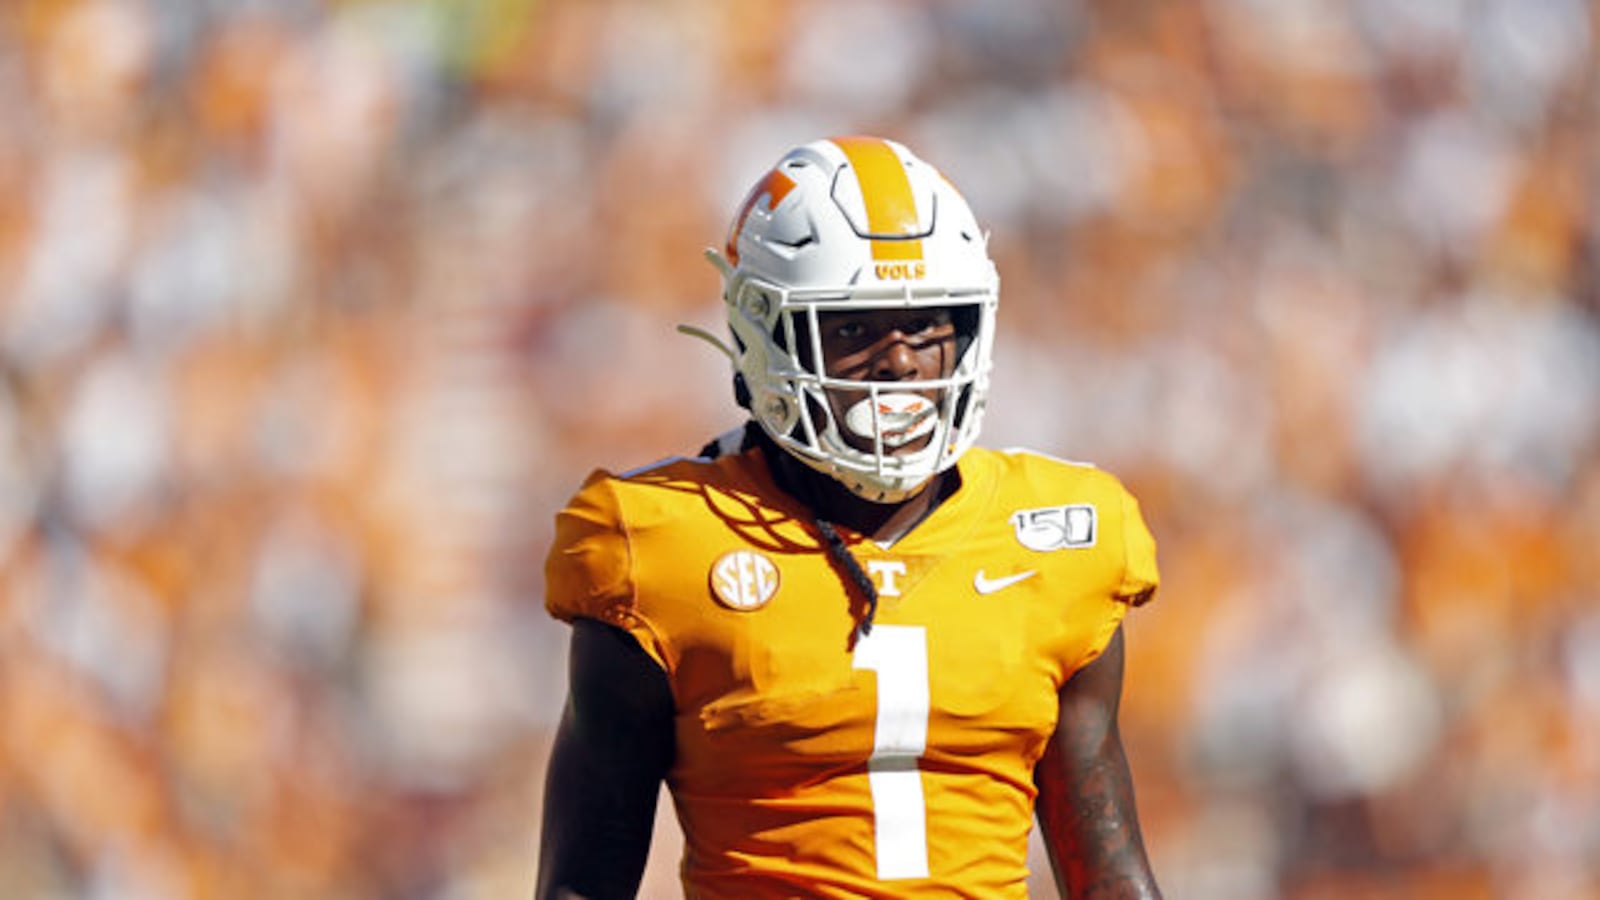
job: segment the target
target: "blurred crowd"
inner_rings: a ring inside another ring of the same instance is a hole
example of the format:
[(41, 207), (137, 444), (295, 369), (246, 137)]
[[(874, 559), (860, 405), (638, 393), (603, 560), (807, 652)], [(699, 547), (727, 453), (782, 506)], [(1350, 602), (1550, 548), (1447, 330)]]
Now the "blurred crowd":
[[(700, 248), (721, 243), (736, 200), (786, 147), (822, 135), (863, 131), (898, 138), (947, 172), (990, 230), (1003, 285), (995, 394), (985, 442), (1097, 462), (1131, 485), (1157, 534), (1165, 580), (1158, 602), (1131, 617), (1123, 725), (1155, 869), (1174, 899), (1600, 897), (1600, 205), (1600, 3), (1595, 0), (985, 0), (796, 0), (6, 0), (0, 22), (0, 898), (472, 898), (528, 895), (533, 872), (544, 753), (564, 696), (564, 630), (543, 615), (541, 560), (556, 509), (592, 466), (622, 469), (691, 449), (738, 421), (724, 360), (672, 332), (679, 321), (719, 330), (718, 283)], [(666, 818), (645, 893), (672, 896), (675, 837)]]

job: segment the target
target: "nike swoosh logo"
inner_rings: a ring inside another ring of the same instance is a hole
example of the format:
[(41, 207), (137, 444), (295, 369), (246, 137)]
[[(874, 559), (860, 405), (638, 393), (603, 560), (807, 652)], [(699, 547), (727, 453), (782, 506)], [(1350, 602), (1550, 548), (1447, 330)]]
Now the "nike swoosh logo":
[(1036, 574), (1036, 570), (1029, 570), (1003, 577), (994, 579), (987, 578), (982, 570), (976, 573), (974, 580), (974, 588), (980, 594), (988, 594), (996, 592), (1021, 582)]

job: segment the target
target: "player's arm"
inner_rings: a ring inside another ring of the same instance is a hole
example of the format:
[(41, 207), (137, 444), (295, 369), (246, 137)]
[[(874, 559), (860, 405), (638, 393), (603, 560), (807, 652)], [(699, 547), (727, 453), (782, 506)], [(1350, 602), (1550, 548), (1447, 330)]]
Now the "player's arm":
[(1132, 781), (1117, 725), (1124, 662), (1123, 639), (1120, 627), (1103, 653), (1068, 680), (1059, 693), (1060, 713), (1057, 727), (1034, 773), (1038, 791), (1037, 815), (1061, 895), (1076, 900), (1109, 900), (1113, 898), (1157, 898), (1161, 896), (1146, 856), (1136, 814)]
[(631, 898), (636, 895), (648, 855), (660, 785), (674, 759), (674, 703), (666, 674), (627, 633), (598, 621), (574, 619), (569, 661), (569, 694), (547, 772), (536, 898)]

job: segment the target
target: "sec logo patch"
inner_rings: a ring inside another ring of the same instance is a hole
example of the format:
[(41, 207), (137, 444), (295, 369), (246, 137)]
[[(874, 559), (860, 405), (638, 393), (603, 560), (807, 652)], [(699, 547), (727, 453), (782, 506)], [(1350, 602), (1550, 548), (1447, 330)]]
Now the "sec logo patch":
[(765, 556), (754, 551), (742, 549), (729, 552), (718, 558), (711, 568), (709, 578), (712, 593), (722, 605), (737, 611), (751, 611), (765, 606), (776, 595), (780, 582), (779, 571), (775, 564)]

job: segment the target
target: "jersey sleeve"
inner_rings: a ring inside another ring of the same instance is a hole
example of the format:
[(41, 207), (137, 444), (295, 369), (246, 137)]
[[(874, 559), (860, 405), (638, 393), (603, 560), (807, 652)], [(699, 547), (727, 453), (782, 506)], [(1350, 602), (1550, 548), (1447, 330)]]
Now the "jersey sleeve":
[(567, 623), (579, 617), (597, 619), (628, 631), (657, 663), (666, 668), (666, 655), (657, 635), (636, 612), (637, 595), (631, 547), (610, 474), (599, 470), (591, 474), (565, 508), (557, 514), (554, 540), (545, 563), (546, 590), (545, 607), (552, 616)]
[(1125, 563), (1123, 576), (1117, 592), (1118, 597), (1131, 605), (1138, 606), (1150, 600), (1159, 584), (1159, 575), (1156, 559), (1156, 543), (1142, 516), (1138, 501), (1124, 488), (1122, 492), (1123, 513), (1122, 517)]

